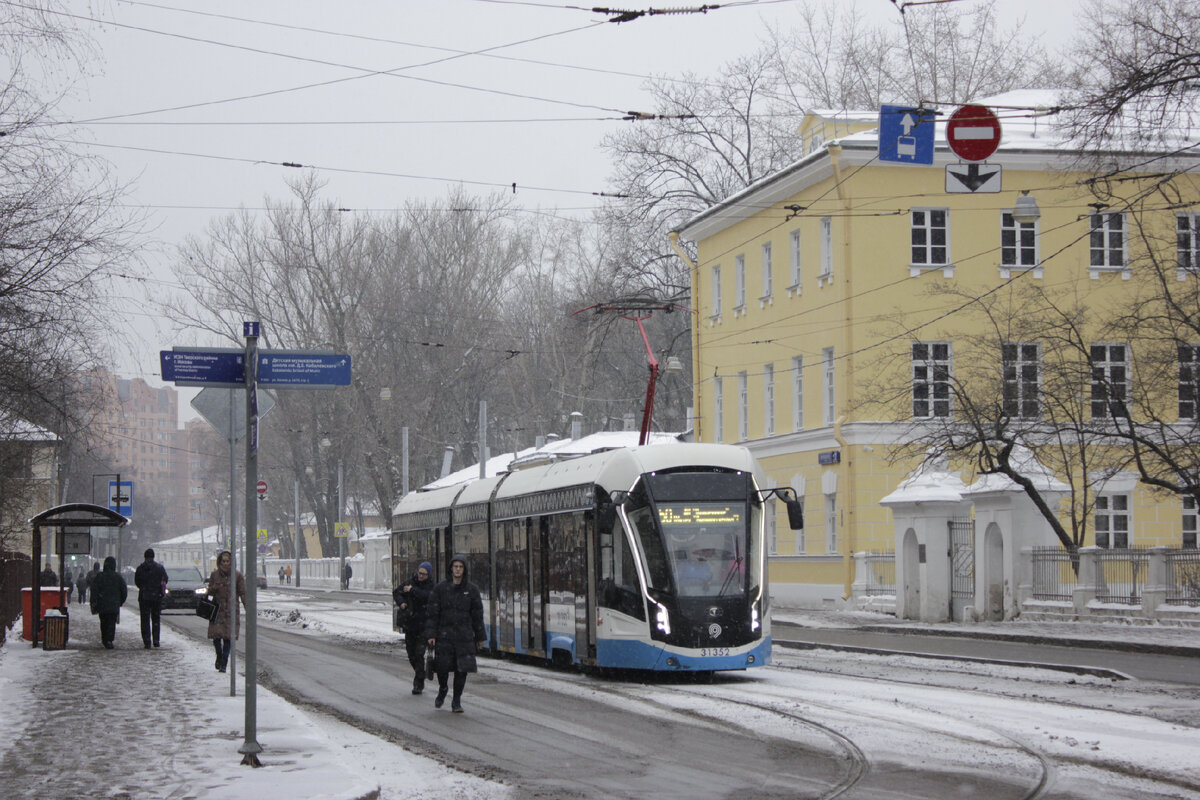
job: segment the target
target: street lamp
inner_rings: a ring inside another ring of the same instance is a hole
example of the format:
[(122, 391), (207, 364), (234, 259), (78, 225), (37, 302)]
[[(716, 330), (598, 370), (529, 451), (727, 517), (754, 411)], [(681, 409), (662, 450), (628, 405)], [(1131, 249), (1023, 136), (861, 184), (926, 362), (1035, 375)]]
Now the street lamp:
[(1030, 196), (1029, 190), (1022, 190), (1011, 213), (1014, 221), (1020, 224), (1030, 224), (1039, 220), (1041, 215), (1038, 205), (1034, 197)]

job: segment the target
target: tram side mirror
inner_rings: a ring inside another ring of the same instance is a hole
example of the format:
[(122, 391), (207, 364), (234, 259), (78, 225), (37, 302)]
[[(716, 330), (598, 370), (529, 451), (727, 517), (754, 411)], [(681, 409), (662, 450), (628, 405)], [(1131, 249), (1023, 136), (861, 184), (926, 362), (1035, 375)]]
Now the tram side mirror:
[(616, 520), (616, 504), (609, 502), (605, 502), (598, 505), (597, 514), (597, 530), (601, 532), (606, 532), (612, 530)]
[(800, 530), (804, 528), (804, 521), (803, 506), (800, 500), (794, 498), (785, 501), (789, 523), (790, 530)]

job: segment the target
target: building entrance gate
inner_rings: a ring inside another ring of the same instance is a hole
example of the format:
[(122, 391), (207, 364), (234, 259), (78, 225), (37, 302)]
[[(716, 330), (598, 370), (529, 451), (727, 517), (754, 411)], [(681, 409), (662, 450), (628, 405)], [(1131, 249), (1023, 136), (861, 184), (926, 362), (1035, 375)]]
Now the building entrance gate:
[(950, 612), (952, 620), (963, 620), (966, 608), (974, 606), (975, 596), (974, 520), (967, 518), (955, 518), (948, 521), (950, 546), (949, 550), (951, 590), (951, 605)]

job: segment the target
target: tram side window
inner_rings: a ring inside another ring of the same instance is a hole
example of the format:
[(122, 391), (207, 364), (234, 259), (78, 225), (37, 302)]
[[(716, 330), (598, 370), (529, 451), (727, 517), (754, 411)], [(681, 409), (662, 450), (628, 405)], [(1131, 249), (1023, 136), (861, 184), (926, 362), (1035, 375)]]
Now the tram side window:
[(639, 591), (634, 557), (620, 527), (620, 521), (616, 520), (612, 529), (600, 533), (600, 589), (598, 603), (644, 621), (645, 617), (644, 605)]

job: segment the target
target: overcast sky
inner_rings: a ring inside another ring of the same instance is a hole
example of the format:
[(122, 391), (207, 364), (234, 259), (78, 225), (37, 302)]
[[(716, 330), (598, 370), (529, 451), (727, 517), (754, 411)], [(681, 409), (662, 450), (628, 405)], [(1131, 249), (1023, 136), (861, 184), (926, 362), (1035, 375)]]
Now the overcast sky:
[[(146, 256), (154, 276), (167, 279), (172, 245), (239, 207), (260, 208), (264, 197), (284, 198), (287, 180), (301, 173), (283, 162), (318, 167), (329, 199), (355, 211), (395, 209), (410, 200), (439, 199), (459, 181), (473, 194), (513, 189), (522, 206), (582, 215), (599, 202), (591, 193), (606, 191), (609, 167), (597, 144), (604, 134), (634, 123), (619, 120), (624, 111), (654, 111), (641, 87), (646, 75), (713, 74), (722, 63), (754, 49), (770, 24), (790, 29), (798, 20), (803, 0), (737, 1), (704, 14), (647, 17), (618, 25), (559, 0), (338, 0), (264, 0), (260, 2), (67, 0), (68, 7), (92, 33), (99, 54), (93, 70), (62, 110), (63, 118), (79, 121), (72, 133), (112, 163), (119, 178), (132, 184), (129, 203), (145, 207), (160, 247)], [(1066, 43), (1080, 0), (998, 0), (1006, 24), (1025, 18), (1026, 30), (1052, 50)], [(179, 338), (145, 310), (129, 310), (137, 347), (116, 366), (120, 374), (159, 384), (157, 352), (172, 346), (203, 344)], [(891, 0), (856, 0), (860, 14), (899, 16)], [(121, 296), (141, 297), (142, 283), (116, 287)], [(639, 1), (619, 8), (684, 7)]]

